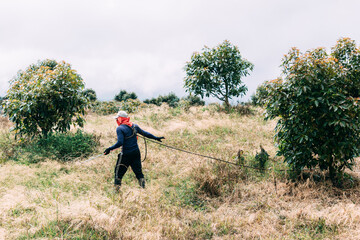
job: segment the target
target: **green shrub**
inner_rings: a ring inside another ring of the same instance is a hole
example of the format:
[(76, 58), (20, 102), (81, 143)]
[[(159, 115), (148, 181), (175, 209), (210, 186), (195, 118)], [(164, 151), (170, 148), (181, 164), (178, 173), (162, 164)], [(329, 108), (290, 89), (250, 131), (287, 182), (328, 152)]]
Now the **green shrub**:
[(205, 101), (201, 100), (201, 98), (199, 96), (189, 95), (181, 99), (188, 102), (190, 106), (203, 106), (205, 105)]
[(9, 135), (2, 135), (0, 141), (0, 155), (4, 161), (12, 160), (27, 164), (34, 163), (47, 159), (63, 162), (74, 160), (76, 158), (85, 158), (96, 152), (99, 145), (99, 137), (79, 130), (77, 132), (57, 133), (52, 134), (45, 138), (37, 137), (29, 141), (16, 141)]
[(94, 153), (99, 145), (99, 139), (97, 136), (79, 130), (74, 133), (70, 132), (66, 133), (57, 133), (52, 135), (47, 138), (41, 138), (31, 144), (29, 149), (39, 150), (42, 155), (50, 158), (54, 160), (63, 161), (70, 161), (76, 158), (83, 157), (87, 157)]
[(97, 96), (95, 91), (92, 89), (85, 89), (83, 92), (84, 96), (91, 102), (95, 102), (97, 100)]
[(161, 106), (162, 103), (166, 103), (171, 107), (177, 107), (179, 103), (180, 99), (173, 93), (172, 92), (167, 95), (164, 96), (160, 95), (156, 98), (148, 99), (144, 100), (144, 103), (150, 104), (154, 104), (158, 106)]
[(255, 94), (252, 96), (251, 97), (251, 101), (254, 106), (266, 106), (267, 103), (269, 99), (272, 89), (277, 88), (280, 84), (281, 86), (282, 82), (280, 78), (275, 79), (270, 81), (267, 81), (260, 85), (256, 90)]
[(117, 102), (113, 101), (96, 101), (96, 102), (92, 104), (91, 109), (94, 112), (100, 115), (105, 115), (117, 113), (119, 110), (119, 106)]
[(260, 146), (261, 149), (260, 153), (256, 153), (255, 158), (254, 167), (259, 168), (262, 170), (260, 171), (264, 171), (265, 167), (266, 164), (269, 159), (269, 155), (262, 146)]
[(137, 111), (142, 106), (142, 102), (140, 100), (136, 99), (128, 99), (128, 100), (120, 102), (119, 107), (119, 109), (127, 112), (128, 113), (133, 113)]

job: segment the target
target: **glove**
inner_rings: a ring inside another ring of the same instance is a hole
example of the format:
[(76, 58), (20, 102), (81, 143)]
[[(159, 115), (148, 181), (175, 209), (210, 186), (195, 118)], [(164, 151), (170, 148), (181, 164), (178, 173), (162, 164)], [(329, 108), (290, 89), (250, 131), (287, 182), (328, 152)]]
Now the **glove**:
[(156, 140), (160, 142), (162, 142), (161, 139), (166, 139), (163, 137), (157, 137)]
[(104, 154), (104, 155), (108, 155), (109, 154), (111, 150), (109, 148), (105, 149)]

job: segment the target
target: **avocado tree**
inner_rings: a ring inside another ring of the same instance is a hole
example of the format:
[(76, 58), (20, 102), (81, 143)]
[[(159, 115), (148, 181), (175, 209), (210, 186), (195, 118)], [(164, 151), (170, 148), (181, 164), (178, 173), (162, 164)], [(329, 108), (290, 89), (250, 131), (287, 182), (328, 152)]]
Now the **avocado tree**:
[(71, 68), (70, 64), (47, 59), (31, 65), (25, 70), (20, 70), (17, 75), (10, 82), (10, 86), (3, 104), (4, 112), (14, 124), (14, 130), (17, 135), (24, 136), (34, 136), (39, 134), (43, 137), (47, 137), (49, 133), (55, 131), (64, 132), (70, 129), (71, 124), (76, 125), (83, 126), (84, 120), (85, 109), (88, 103), (87, 99), (82, 92), (84, 88), (84, 83), (81, 77), (76, 71)]
[(205, 46), (201, 53), (195, 52), (192, 56), (190, 61), (186, 63), (185, 68), (186, 73), (185, 84), (186, 91), (202, 97), (207, 96), (207, 97), (212, 96), (224, 102), (227, 108), (230, 108), (229, 98), (242, 96), (246, 93), (247, 88), (240, 79), (250, 74), (248, 73), (253, 70), (253, 64), (242, 57), (238, 48), (226, 40), (223, 43), (212, 49)]
[(348, 38), (341, 38), (328, 54), (323, 47), (302, 53), (296, 48), (291, 49), (282, 62), (284, 79), (282, 83), (274, 86), (269, 94), (269, 100), (266, 106), (269, 118), (279, 118), (276, 128), (276, 138), (279, 149), (278, 153), (284, 156), (286, 161), (293, 169), (300, 170), (306, 167), (311, 168), (318, 167), (323, 170), (328, 170), (331, 179), (335, 183), (344, 170), (353, 166), (355, 157), (359, 156), (360, 138), (360, 93), (360, 50), (356, 46), (354, 41)]

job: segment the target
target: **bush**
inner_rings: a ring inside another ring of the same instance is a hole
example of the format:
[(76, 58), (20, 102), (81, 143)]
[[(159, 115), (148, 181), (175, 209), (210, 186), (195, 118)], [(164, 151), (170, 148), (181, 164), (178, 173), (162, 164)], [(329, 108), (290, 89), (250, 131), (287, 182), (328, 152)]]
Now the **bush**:
[(122, 101), (119, 105), (119, 109), (127, 112), (128, 113), (132, 113), (138, 111), (142, 104), (140, 100), (136, 99), (129, 99), (125, 101)]
[(267, 81), (260, 85), (256, 90), (255, 94), (252, 96), (251, 97), (252, 104), (255, 106), (259, 106), (263, 107), (266, 106), (270, 96), (270, 94), (272, 91), (272, 89), (277, 88), (279, 84), (282, 84), (282, 82), (280, 78), (269, 81)]
[(77, 132), (59, 133), (53, 134), (47, 138), (41, 138), (35, 139), (29, 143), (25, 143), (22, 147), (24, 152), (29, 154), (30, 159), (43, 159), (47, 158), (63, 162), (70, 161), (76, 158), (85, 158), (89, 156), (95, 152), (100, 143), (98, 137), (94, 135), (78, 130)]
[(97, 96), (95, 91), (92, 89), (85, 89), (83, 92), (84, 96), (91, 102), (95, 102), (97, 100)]
[(205, 101), (201, 100), (201, 98), (199, 96), (189, 95), (188, 96), (181, 99), (188, 102), (190, 106), (203, 106), (205, 105)]
[(161, 106), (162, 103), (167, 103), (170, 107), (174, 107), (173, 108), (178, 106), (180, 99), (172, 92), (167, 95), (164, 96), (160, 95), (156, 98), (148, 99), (144, 100), (144, 103), (150, 104), (154, 104), (158, 106)]
[(355, 42), (347, 38), (339, 40), (330, 55), (322, 48), (315, 49), (302, 54), (295, 47), (285, 57), (282, 64), (284, 76), (284, 82), (271, 90), (269, 102), (267, 106), (268, 119), (279, 117), (276, 129), (276, 138), (279, 149), (278, 154), (284, 156), (287, 163), (295, 170), (301, 170), (306, 167), (311, 168), (320, 167), (321, 170), (328, 170), (333, 183), (336, 183), (337, 176), (341, 176), (346, 167), (351, 169), (354, 163), (354, 158), (360, 155), (360, 110), (359, 106), (360, 94), (360, 49), (356, 47)]
[(264, 171), (266, 163), (267, 163), (269, 159), (269, 155), (262, 146), (260, 146), (261, 150), (259, 154), (258, 151), (255, 156), (255, 161), (253, 166), (262, 170), (260, 171)]
[(100, 115), (105, 115), (117, 113), (119, 110), (119, 104), (113, 101), (97, 101), (92, 104), (91, 109), (94, 112)]
[(4, 105), (4, 113), (8, 115), (10, 120), (15, 123), (14, 130), (16, 135), (25, 136), (34, 136), (40, 134), (45, 137), (50, 133), (54, 131), (64, 132), (69, 130), (71, 125), (76, 125), (83, 126), (85, 120), (83, 116), (88, 102), (82, 92), (84, 87), (84, 83), (82, 79), (70, 65), (64, 62), (57, 62), (54, 60), (45, 60), (29, 66), (25, 71), (19, 71), (17, 75), (10, 82), (10, 87)]
[(57, 160), (63, 162), (72, 160), (76, 158), (86, 158), (95, 152), (100, 143), (99, 141), (99, 137), (79, 130), (77, 132), (57, 133), (49, 135), (47, 138), (43, 138), (37, 137), (30, 141), (16, 141), (8, 134), (2, 134), (0, 141), (0, 156), (3, 162), (11, 160), (22, 162), (27, 164), (30, 163), (35, 163), (47, 159)]
[(120, 101), (125, 101), (129, 99), (133, 99), (134, 100), (138, 98), (136, 94), (133, 92), (129, 93), (125, 90), (121, 90), (115, 97), (114, 100), (117, 101), (122, 102)]

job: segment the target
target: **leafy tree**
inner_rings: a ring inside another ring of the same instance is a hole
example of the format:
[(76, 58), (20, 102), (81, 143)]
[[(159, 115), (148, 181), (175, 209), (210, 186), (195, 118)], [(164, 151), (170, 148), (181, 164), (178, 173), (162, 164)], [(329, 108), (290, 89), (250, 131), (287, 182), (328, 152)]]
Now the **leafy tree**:
[(92, 89), (85, 89), (83, 92), (84, 96), (89, 99), (90, 102), (94, 102), (98, 99), (97, 98), (96, 92)]
[(21, 135), (34, 136), (38, 134), (46, 138), (48, 134), (54, 131), (65, 132), (70, 129), (71, 124), (76, 125), (83, 126), (84, 120), (85, 109), (88, 102), (82, 92), (84, 88), (84, 83), (81, 77), (76, 71), (72, 69), (70, 64), (47, 59), (36, 64), (30, 65), (25, 71), (21, 70), (18, 73), (10, 82), (10, 86), (4, 104), (4, 112), (14, 124), (14, 130), (17, 135)]
[(286, 162), (296, 170), (318, 167), (323, 170), (328, 170), (331, 178), (334, 183), (338, 182), (338, 176), (342, 176), (344, 170), (353, 166), (355, 157), (359, 156), (360, 136), (360, 110), (359, 106), (360, 78), (360, 50), (356, 46), (354, 41), (348, 38), (341, 38), (329, 54), (322, 48), (310, 50), (303, 54), (298, 49), (294, 48), (285, 56), (282, 63), (284, 82), (271, 90), (267, 113), (269, 118), (279, 117), (276, 129), (276, 138), (279, 149), (278, 153), (284, 156)]
[(202, 97), (207, 96), (207, 97), (212, 96), (224, 102), (227, 108), (230, 108), (229, 98), (245, 95), (247, 88), (240, 79), (250, 74), (248, 73), (253, 70), (253, 64), (242, 57), (237, 47), (232, 45), (229, 41), (225, 40), (224, 42), (216, 47), (211, 49), (205, 46), (202, 53), (195, 52), (192, 56), (190, 61), (186, 63), (185, 68), (186, 74), (185, 81), (185, 85), (186, 90)]
[(128, 93), (126, 90), (122, 90), (115, 96), (114, 100), (121, 102), (121, 101), (125, 101), (129, 99), (134, 99), (134, 100), (138, 98), (136, 94), (133, 92)]

